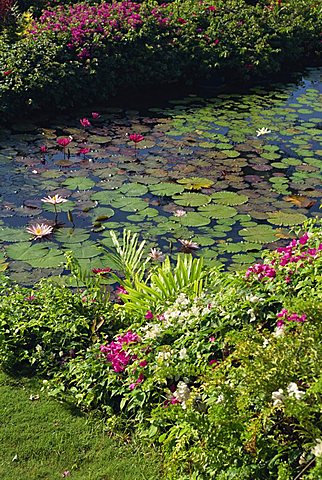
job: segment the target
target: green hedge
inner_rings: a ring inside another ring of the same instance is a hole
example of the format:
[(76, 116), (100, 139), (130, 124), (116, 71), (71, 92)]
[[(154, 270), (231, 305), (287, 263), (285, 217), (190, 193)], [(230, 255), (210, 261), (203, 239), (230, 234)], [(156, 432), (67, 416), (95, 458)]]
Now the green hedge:
[[(81, 105), (84, 99), (105, 101), (124, 88), (139, 89), (147, 85), (158, 86), (178, 82), (190, 82), (207, 77), (238, 82), (253, 79), (266, 79), (291, 67), (298, 67), (300, 62), (318, 62), (321, 58), (322, 9), (318, 2), (311, 0), (285, 0), (280, 7), (274, 1), (270, 6), (261, 1), (255, 6), (249, 5), (243, 0), (224, 0), (198, 2), (190, 0), (176, 1), (162, 6), (151, 0), (139, 4), (127, 4), (139, 6), (140, 22), (135, 26), (120, 12), (125, 2), (114, 5), (113, 17), (118, 26), (111, 28), (107, 25), (101, 30), (102, 18), (99, 12), (91, 23), (91, 33), (82, 31), (82, 41), (74, 44), (72, 30), (80, 23), (76, 11), (79, 4), (73, 5), (74, 13), (70, 13), (69, 7), (61, 5), (50, 10), (51, 18), (57, 19), (58, 24), (64, 19), (68, 27), (64, 29), (53, 27), (48, 20), (48, 11), (31, 25), (29, 17), (19, 16), (15, 34), (12, 29), (0, 38), (0, 111), (7, 115), (13, 115), (22, 109), (33, 110), (50, 108), (55, 105), (59, 110)], [(84, 4), (84, 8), (91, 9), (90, 5)]]

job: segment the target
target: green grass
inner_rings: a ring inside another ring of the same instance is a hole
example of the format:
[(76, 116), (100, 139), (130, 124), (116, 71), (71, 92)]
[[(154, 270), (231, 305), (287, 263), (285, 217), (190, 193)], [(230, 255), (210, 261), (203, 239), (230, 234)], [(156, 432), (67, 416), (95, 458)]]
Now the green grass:
[[(150, 480), (160, 479), (160, 465), (157, 452), (145, 449), (135, 444), (126, 445), (118, 440), (110, 437), (105, 433), (102, 422), (70, 411), (63, 405), (49, 398), (40, 390), (41, 384), (35, 379), (14, 380), (0, 372), (0, 480), (55, 480), (63, 477), (63, 472), (67, 470), (71, 471), (69, 478), (73, 480)], [(39, 400), (30, 400), (30, 395), (39, 395)]]

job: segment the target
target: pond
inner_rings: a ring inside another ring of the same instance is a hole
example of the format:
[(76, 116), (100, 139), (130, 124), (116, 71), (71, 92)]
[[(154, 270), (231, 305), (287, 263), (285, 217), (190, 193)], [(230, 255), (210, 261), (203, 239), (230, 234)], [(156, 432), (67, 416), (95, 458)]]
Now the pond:
[[(246, 93), (219, 94), (210, 98), (191, 95), (140, 111), (111, 108), (93, 115), (90, 111), (85, 115), (45, 124), (16, 124), (0, 132), (0, 165), (1, 177), (0, 239), (1, 243), (0, 268), (21, 284), (31, 284), (43, 276), (57, 276), (64, 271), (64, 251), (72, 251), (83, 267), (89, 269), (111, 266), (102, 249), (111, 246), (110, 230), (121, 232), (125, 227), (139, 233), (141, 238), (147, 240), (148, 248), (158, 247), (165, 253), (174, 254), (182, 249), (189, 250), (184, 244), (190, 240), (194, 255), (202, 254), (210, 265), (222, 264), (227, 268), (236, 270), (256, 261), (262, 248), (272, 248), (288, 237), (289, 226), (300, 225), (307, 217), (318, 215), (322, 193), (322, 69), (307, 69), (301, 80), (291, 83), (252, 88)], [(53, 233), (45, 239), (33, 239), (25, 227), (42, 222), (53, 227)], [(55, 206), (41, 200), (56, 193), (68, 201)], [(135, 144), (130, 138), (131, 133), (140, 135), (144, 138)], [(61, 138), (69, 139), (65, 151), (59, 142)], [(91, 125), (82, 126), (80, 120), (87, 117)]]

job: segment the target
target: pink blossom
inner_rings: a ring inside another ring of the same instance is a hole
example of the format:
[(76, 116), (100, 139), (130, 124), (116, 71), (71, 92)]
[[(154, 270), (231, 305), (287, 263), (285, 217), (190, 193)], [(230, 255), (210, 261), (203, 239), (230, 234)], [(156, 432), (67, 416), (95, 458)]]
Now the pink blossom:
[(135, 389), (137, 385), (138, 385), (143, 382), (144, 378), (144, 375), (141, 373), (138, 378), (135, 382), (136, 383), (131, 383), (129, 387), (131, 391), (132, 390)]
[(62, 137), (64, 138), (59, 138), (57, 139), (57, 143), (64, 148), (70, 144), (72, 140), (72, 138), (70, 137)]
[(80, 148), (78, 152), (78, 155), (83, 155), (81, 154), (85, 155), (90, 152), (90, 149), (85, 147), (84, 148)]
[(41, 147), (40, 145), (40, 152), (42, 153), (46, 153), (47, 151), (47, 146), (46, 145), (42, 145)]
[(136, 144), (144, 140), (144, 136), (134, 133), (136, 134), (130, 134), (129, 136), (130, 140), (134, 142)]
[(150, 320), (154, 318), (154, 317), (153, 313), (149, 310), (148, 310), (145, 315), (145, 319)]
[(145, 360), (144, 360), (140, 362), (139, 365), (139, 366), (143, 368), (146, 367), (148, 362)]
[(128, 295), (128, 291), (121, 285), (117, 287), (115, 291), (117, 295)]
[(83, 118), (81, 119), (80, 120), (81, 125), (85, 128), (86, 127), (92, 126), (91, 125), (90, 121), (86, 118)]
[(214, 341), (215, 343), (215, 336), (214, 338), (213, 336), (209, 338), (209, 342), (213, 343)]
[(93, 119), (99, 119), (101, 115), (97, 112), (92, 112), (92, 114), (91, 114)]

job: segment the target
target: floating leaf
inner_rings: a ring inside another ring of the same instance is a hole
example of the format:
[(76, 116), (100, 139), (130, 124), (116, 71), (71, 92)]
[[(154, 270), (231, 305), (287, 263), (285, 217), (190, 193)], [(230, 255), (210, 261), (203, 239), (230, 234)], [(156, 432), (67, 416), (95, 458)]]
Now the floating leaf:
[(217, 203), (224, 205), (234, 206), (235, 205), (241, 205), (247, 202), (249, 198), (245, 195), (233, 192), (225, 191), (220, 191), (222, 192), (217, 192), (212, 195), (212, 197), (215, 201)]
[(128, 195), (132, 197), (141, 196), (147, 193), (148, 192), (148, 188), (144, 185), (137, 183), (127, 183), (120, 188), (120, 192), (121, 192), (126, 195)]
[(200, 193), (183, 193), (182, 195), (173, 197), (173, 201), (174, 200), (176, 204), (184, 206), (190, 206), (194, 207), (208, 204), (211, 201), (211, 197)]
[(184, 185), (185, 189), (194, 190), (199, 190), (203, 188), (208, 188), (210, 187), (215, 183), (211, 180), (206, 178), (198, 177), (191, 177), (189, 178), (185, 178), (177, 180), (177, 182)]
[(66, 179), (63, 183), (64, 186), (72, 190), (86, 190), (90, 189), (95, 185), (94, 181), (88, 178), (82, 177), (73, 177)]
[(290, 195), (283, 198), (288, 202), (290, 202), (297, 206), (301, 208), (306, 208), (308, 209), (312, 207), (316, 202), (316, 200), (309, 199), (308, 197), (300, 195)]
[(172, 196), (180, 193), (184, 191), (184, 187), (180, 185), (173, 183), (162, 182), (162, 183), (150, 185), (149, 187), (149, 191), (154, 195), (161, 196)]
[(6, 242), (14, 243), (15, 242), (21, 242), (26, 241), (30, 239), (30, 234), (24, 230), (18, 229), (17, 228), (5, 227), (0, 226), (0, 240)]
[(262, 244), (269, 243), (273, 242), (277, 240), (276, 233), (273, 228), (267, 225), (259, 225), (255, 227), (245, 228), (240, 230), (239, 235), (246, 238), (248, 242), (258, 243)]
[(200, 213), (201, 213), (212, 218), (220, 219), (233, 217), (237, 214), (237, 210), (234, 208), (229, 206), (221, 205), (217, 205), (209, 204), (211, 205), (204, 206), (199, 208)]
[(298, 225), (303, 223), (307, 220), (306, 216), (300, 213), (287, 213), (283, 212), (279, 211), (281, 212), (276, 212), (270, 213), (270, 215), (268, 218), (268, 222), (269, 222), (275, 225), (285, 226), (289, 226)]

